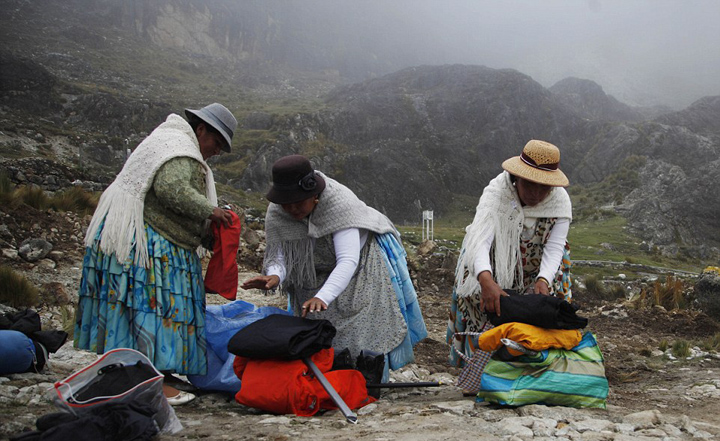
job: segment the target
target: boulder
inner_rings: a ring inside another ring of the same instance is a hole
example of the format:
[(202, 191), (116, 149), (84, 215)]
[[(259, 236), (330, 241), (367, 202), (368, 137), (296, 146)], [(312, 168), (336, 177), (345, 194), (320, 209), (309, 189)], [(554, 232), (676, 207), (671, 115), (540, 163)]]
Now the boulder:
[(720, 321), (720, 276), (717, 272), (711, 271), (707, 271), (702, 273), (694, 287), (695, 306), (714, 319)]
[(53, 245), (49, 242), (43, 239), (26, 239), (21, 244), (18, 250), (20, 256), (25, 260), (29, 262), (35, 262), (46, 257), (53, 248)]

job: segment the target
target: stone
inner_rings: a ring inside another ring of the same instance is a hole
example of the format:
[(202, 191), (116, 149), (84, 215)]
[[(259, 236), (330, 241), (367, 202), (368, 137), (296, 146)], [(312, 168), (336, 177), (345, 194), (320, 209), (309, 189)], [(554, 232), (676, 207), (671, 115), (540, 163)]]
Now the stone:
[(466, 414), (470, 412), (474, 409), (474, 401), (470, 400), (463, 401), (443, 402), (433, 403), (431, 407), (459, 415)]
[(65, 253), (61, 251), (54, 250), (49, 253), (48, 253), (47, 257), (57, 263), (58, 262), (64, 258), (65, 254)]
[(18, 255), (18, 251), (10, 248), (3, 248), (2, 251), (2, 255), (3, 257), (8, 259), (13, 260), (17, 259)]
[(67, 305), (72, 303), (71, 296), (67, 292), (63, 284), (59, 282), (50, 282), (45, 284), (41, 287), (40, 294), (41, 301), (49, 305)]
[(417, 254), (420, 256), (426, 256), (432, 253), (433, 251), (436, 247), (436, 243), (434, 241), (428, 240), (424, 240), (417, 248)]
[(366, 415), (370, 414), (378, 408), (378, 405), (374, 403), (371, 403), (357, 410), (357, 413), (359, 416)]
[(52, 252), (53, 245), (48, 241), (41, 239), (26, 239), (21, 244), (18, 250), (20, 256), (25, 260), (29, 262), (35, 262), (46, 257), (51, 250)]
[(594, 432), (598, 432), (606, 430), (612, 430), (614, 425), (611, 421), (602, 419), (585, 419), (587, 420), (576, 421), (570, 425), (578, 432), (583, 433), (589, 431)]
[(290, 424), (291, 420), (290, 418), (282, 416), (275, 416), (277, 417), (272, 417), (264, 419), (258, 422), (260, 424), (269, 424), (286, 425)]
[(6, 224), (0, 224), (0, 237), (2, 237), (6, 239), (9, 239), (13, 237), (11, 232)]
[(50, 259), (44, 258), (39, 260), (38, 260), (36, 264), (38, 269), (48, 271), (46, 270), (51, 270), (55, 269), (57, 264), (52, 260)]
[(242, 236), (248, 248), (254, 251), (259, 247), (261, 241), (259, 236), (256, 231), (250, 228), (244, 228), (242, 232)]
[(640, 429), (645, 428), (649, 428), (660, 423), (661, 413), (656, 410), (650, 410), (646, 411), (643, 411), (626, 415), (622, 419), (623, 423), (633, 424)]
[(693, 289), (696, 306), (708, 315), (716, 320), (720, 320), (720, 275), (713, 271), (705, 271), (700, 276)]

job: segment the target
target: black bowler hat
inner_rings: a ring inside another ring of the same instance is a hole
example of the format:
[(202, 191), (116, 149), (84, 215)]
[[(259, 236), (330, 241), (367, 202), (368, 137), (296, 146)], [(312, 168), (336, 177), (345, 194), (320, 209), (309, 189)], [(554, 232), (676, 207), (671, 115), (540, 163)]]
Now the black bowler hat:
[(321, 193), (324, 189), (326, 184), (324, 179), (314, 171), (308, 159), (301, 155), (291, 155), (280, 158), (272, 165), (273, 185), (265, 197), (271, 202), (278, 204), (292, 204), (312, 197)]

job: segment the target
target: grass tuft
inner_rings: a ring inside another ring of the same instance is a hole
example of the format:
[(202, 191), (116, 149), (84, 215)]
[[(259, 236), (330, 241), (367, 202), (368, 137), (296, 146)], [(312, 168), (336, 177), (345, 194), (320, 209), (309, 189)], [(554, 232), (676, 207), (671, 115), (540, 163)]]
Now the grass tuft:
[(39, 300), (39, 296), (37, 288), (27, 279), (23, 275), (19, 274), (10, 268), (5, 266), (0, 266), (0, 303), (11, 306), (15, 308), (35, 306)]
[(669, 344), (668, 340), (664, 339), (660, 341), (659, 345), (659, 349), (663, 352), (664, 352), (669, 348)]
[(672, 348), (672, 354), (677, 358), (688, 358), (691, 354), (691, 345), (689, 341), (683, 340), (678, 340), (673, 343)]
[(666, 310), (681, 309), (686, 309), (686, 302), (683, 294), (684, 290), (684, 282), (681, 280), (670, 275), (668, 275), (663, 283), (658, 280), (654, 282), (654, 301), (655, 305), (662, 305)]
[(55, 210), (61, 212), (69, 211), (74, 212), (82, 216), (93, 213), (99, 200), (99, 195), (94, 193), (88, 192), (79, 187), (72, 187), (61, 192), (57, 193), (49, 200), (48, 205)]
[(49, 199), (45, 193), (42, 188), (35, 186), (24, 186), (15, 191), (16, 198), (24, 204), (29, 206), (38, 210), (43, 210), (48, 207)]

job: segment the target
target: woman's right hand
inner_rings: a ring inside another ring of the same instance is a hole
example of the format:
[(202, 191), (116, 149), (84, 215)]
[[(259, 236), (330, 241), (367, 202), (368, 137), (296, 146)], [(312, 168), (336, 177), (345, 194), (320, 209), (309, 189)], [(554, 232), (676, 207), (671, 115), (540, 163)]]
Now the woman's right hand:
[(509, 295), (505, 291), (501, 289), (499, 285), (493, 280), (492, 275), (489, 271), (483, 271), (477, 276), (481, 287), (480, 309), (490, 313), (494, 313), (498, 316), (501, 316), (500, 297)]
[(248, 279), (240, 286), (244, 289), (254, 289), (269, 290), (273, 289), (278, 286), (280, 282), (280, 278), (276, 275), (272, 275), (266, 276), (258, 276)]
[(212, 214), (208, 218), (213, 222), (224, 225), (226, 227), (232, 224), (232, 216), (229, 211), (218, 207), (214, 207)]

